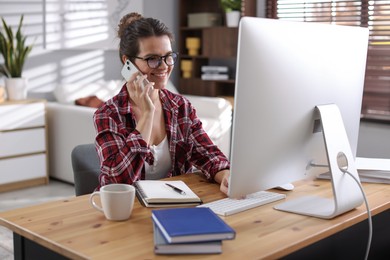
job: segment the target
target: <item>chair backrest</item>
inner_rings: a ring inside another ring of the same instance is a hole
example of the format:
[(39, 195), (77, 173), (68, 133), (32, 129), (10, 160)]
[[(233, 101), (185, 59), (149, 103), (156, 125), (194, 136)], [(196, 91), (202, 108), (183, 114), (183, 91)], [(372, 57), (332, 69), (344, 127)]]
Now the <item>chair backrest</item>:
[(99, 184), (99, 180), (98, 177), (100, 173), (100, 162), (94, 144), (81, 144), (74, 147), (71, 153), (71, 158), (74, 177), (75, 187), (75, 192), (76, 196), (92, 193)]

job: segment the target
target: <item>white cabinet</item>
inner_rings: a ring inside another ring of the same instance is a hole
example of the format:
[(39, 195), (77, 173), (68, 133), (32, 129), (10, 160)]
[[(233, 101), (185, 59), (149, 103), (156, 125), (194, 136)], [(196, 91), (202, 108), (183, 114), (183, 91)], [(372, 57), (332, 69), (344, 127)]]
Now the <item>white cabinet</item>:
[(44, 184), (48, 183), (47, 160), (47, 137), (46, 114), (46, 102), (42, 100), (25, 100), (21, 101), (16, 101), (0, 103), (0, 191), (4, 191), (14, 189), (30, 186)]

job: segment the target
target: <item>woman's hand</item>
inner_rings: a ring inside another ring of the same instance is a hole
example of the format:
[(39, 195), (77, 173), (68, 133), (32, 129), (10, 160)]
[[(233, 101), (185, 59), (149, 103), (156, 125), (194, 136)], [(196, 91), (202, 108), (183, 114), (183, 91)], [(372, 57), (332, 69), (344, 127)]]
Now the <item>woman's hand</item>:
[(230, 172), (229, 170), (224, 170), (219, 172), (215, 175), (214, 180), (218, 183), (220, 183), (220, 189), (223, 193), (227, 195), (228, 191), (229, 182)]
[(131, 76), (131, 77), (127, 83), (127, 90), (130, 97), (138, 111), (137, 120), (137, 124), (136, 128), (141, 134), (144, 140), (149, 144), (151, 136), (154, 116), (155, 110), (155, 106), (150, 96), (154, 88), (153, 89), (154, 82), (150, 82), (144, 86), (142, 85), (144, 80), (146, 79), (146, 75), (143, 75), (137, 78), (137, 72)]
[(147, 76), (145, 75), (141, 75), (138, 73), (134, 73), (131, 77), (127, 83), (127, 87), (128, 93), (131, 99), (134, 103), (140, 110), (142, 112), (154, 112), (155, 108), (155, 107), (150, 97), (150, 94), (154, 88), (153, 89), (154, 82), (149, 82), (148, 84), (144, 85), (142, 84), (144, 83)]

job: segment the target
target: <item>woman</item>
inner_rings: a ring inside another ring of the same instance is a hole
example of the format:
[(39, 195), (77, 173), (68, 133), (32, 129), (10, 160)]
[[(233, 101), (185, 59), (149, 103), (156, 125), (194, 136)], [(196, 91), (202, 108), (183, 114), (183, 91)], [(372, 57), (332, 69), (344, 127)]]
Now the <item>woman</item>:
[[(118, 94), (104, 104), (94, 115), (94, 121), (97, 134), (95, 142), (101, 163), (101, 174), (99, 178), (101, 186), (111, 183), (132, 183), (140, 179), (159, 179), (192, 172), (194, 167), (200, 170), (210, 180), (219, 183), (222, 192), (227, 193), (230, 162), (213, 143), (203, 129), (195, 110), (186, 98), (172, 93), (165, 88), (174, 65), (177, 60), (177, 55), (172, 49), (173, 34), (169, 30), (161, 21), (151, 18), (145, 18), (136, 13), (129, 13), (122, 18), (119, 25), (118, 34), (120, 41), (119, 53), (122, 64), (128, 59), (134, 63), (143, 75), (137, 78), (137, 73), (133, 74)], [(147, 78), (150, 83), (143, 85), (142, 81)]]

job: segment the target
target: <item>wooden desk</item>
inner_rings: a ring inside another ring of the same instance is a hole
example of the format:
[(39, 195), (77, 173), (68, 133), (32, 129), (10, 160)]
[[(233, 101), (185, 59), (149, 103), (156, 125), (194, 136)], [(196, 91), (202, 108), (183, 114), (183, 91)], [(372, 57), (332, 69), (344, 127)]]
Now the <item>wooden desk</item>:
[[(24, 238), (67, 257), (74, 259), (147, 259), (167, 257), (155, 255), (153, 251), (153, 235), (151, 215), (151, 209), (141, 206), (137, 199), (131, 218), (124, 222), (111, 222), (106, 220), (103, 214), (93, 209), (88, 202), (89, 195), (64, 200), (46, 203), (39, 205), (0, 213), (0, 224), (12, 230), (23, 247), (26, 242)], [(218, 258), (241, 259), (271, 259), (280, 258), (338, 232), (366, 219), (365, 205), (331, 220), (326, 220), (277, 211), (272, 208), (276, 202), (224, 218), (237, 232), (236, 239), (223, 242), (223, 253), (219, 255), (205, 255), (200, 257), (210, 259)], [(389, 209), (390, 205), (390, 190), (388, 185), (374, 184), (363, 184), (373, 215), (380, 213)], [(183, 180), (206, 202), (222, 198), (218, 185), (209, 183), (200, 176), (191, 174), (178, 177)], [(331, 195), (330, 182), (323, 180), (297, 182), (295, 190), (287, 193), (287, 199), (309, 194), (327, 196)], [(199, 258), (199, 255), (189, 255), (188, 258)], [(22, 253), (16, 248), (15, 255)], [(365, 235), (362, 241), (368, 241)]]

